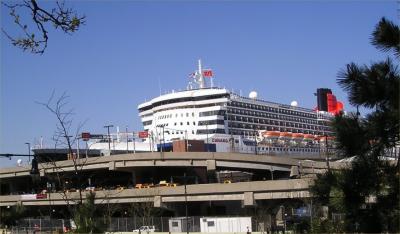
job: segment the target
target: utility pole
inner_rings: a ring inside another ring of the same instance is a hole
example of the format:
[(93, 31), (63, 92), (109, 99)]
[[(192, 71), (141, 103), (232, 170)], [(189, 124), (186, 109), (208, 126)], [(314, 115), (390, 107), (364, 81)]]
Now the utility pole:
[(313, 199), (311, 196), (310, 201), (310, 221), (311, 233), (313, 230), (313, 216), (312, 218), (313, 213), (312, 212), (313, 203), (312, 199)]
[(149, 147), (150, 151), (153, 152), (152, 141), (153, 143), (153, 136), (152, 131), (149, 131), (148, 133)]
[(207, 152), (209, 152), (209, 147), (208, 132), (208, 122), (206, 122), (206, 132), (207, 146)]
[(134, 155), (136, 152), (135, 139), (135, 133), (133, 130), (132, 134), (133, 132), (133, 145)]
[(273, 174), (274, 170), (273, 166), (271, 166), (270, 170), (271, 176), (271, 180), (274, 180)]
[(30, 154), (31, 150), (30, 143), (26, 142), (28, 143), (24, 143), (28, 145), (28, 155), (29, 155), (28, 159), (28, 163), (30, 163)]
[(127, 146), (126, 151), (127, 155), (129, 153), (129, 149), (128, 142), (129, 144), (128, 131), (128, 126), (126, 126), (126, 148)]
[(79, 143), (80, 137), (77, 137), (77, 157), (79, 160), (80, 156), (80, 150)]
[(254, 134), (255, 148), (255, 153), (257, 156), (257, 150), (258, 146), (256, 136), (257, 138), (257, 136), (256, 132), (257, 134), (256, 128), (254, 125)]
[(187, 197), (187, 180), (186, 173), (184, 173), (184, 186), (185, 202), (185, 208), (186, 222), (186, 226), (187, 234), (189, 234), (189, 228), (188, 213)]
[(110, 134), (110, 127), (115, 127), (112, 125), (107, 125), (103, 127), (106, 128), (107, 128), (108, 136), (108, 143), (110, 155), (111, 155), (111, 147), (110, 143), (111, 139)]
[(185, 134), (186, 144), (186, 152), (188, 152), (188, 139), (187, 130), (185, 130)]
[(173, 179), (173, 177), (178, 178), (179, 180), (183, 179), (184, 190), (185, 202), (185, 208), (186, 226), (186, 233), (189, 234), (189, 227), (188, 212), (188, 208), (187, 191), (187, 185), (188, 179), (195, 179), (197, 185), (197, 177), (195, 176), (187, 176), (185, 171), (184, 176), (171, 176), (171, 182)]
[(165, 126), (162, 126), (162, 148), (161, 152), (165, 151), (164, 150), (165, 144), (165, 130), (164, 132), (165, 128), (164, 130)]
[(329, 136), (325, 135), (325, 140), (326, 154), (326, 162), (328, 171), (330, 171), (329, 157), (328, 150), (328, 137)]

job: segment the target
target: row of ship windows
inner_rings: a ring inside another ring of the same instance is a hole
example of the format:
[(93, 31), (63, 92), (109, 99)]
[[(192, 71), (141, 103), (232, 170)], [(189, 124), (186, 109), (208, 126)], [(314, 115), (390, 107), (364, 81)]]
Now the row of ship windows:
[[(323, 133), (318, 131), (302, 130), (288, 129), (272, 128), (272, 130), (277, 131), (286, 132), (286, 131), (295, 133), (299, 133), (317, 135), (323, 135)], [(258, 133), (253, 130), (248, 131), (231, 129), (230, 131), (229, 129), (229, 134), (236, 135), (249, 136), (253, 136)], [(292, 131), (289, 131), (290, 130)]]
[[(164, 124), (159, 124), (155, 126), (157, 127), (164, 127), (169, 126), (169, 123), (162, 123)], [(189, 120), (187, 123), (186, 121), (186, 125), (189, 126), (190, 124)], [(178, 123), (176, 122), (175, 121), (174, 126), (178, 126)], [(182, 122), (180, 122), (180, 126), (182, 126), (185, 124)], [(196, 125), (196, 122), (193, 122), (193, 125)]]
[[(211, 111), (201, 112), (199, 113), (199, 117), (211, 116), (218, 115), (225, 115), (225, 110), (214, 110), (216, 111)], [(164, 119), (173, 118), (174, 115), (173, 114), (170, 114), (166, 115), (162, 115), (157, 117), (157, 119)], [(182, 113), (181, 112), (180, 117), (185, 117), (183, 116), (190, 117), (195, 117), (195, 113), (193, 112), (191, 113)], [(176, 113), (175, 116), (175, 118), (179, 117), (179, 114)], [(151, 123), (150, 121), (146, 121), (142, 123), (144, 124), (150, 122), (151, 125)]]
[[(185, 133), (186, 135), (186, 132), (185, 131), (175, 130), (164, 130), (164, 134), (171, 135), (183, 135)], [(161, 136), (162, 136), (163, 132), (158, 132), (158, 135)], [(195, 131), (194, 130), (190, 131), (193, 133), (191, 134), (195, 134)]]
[[(234, 118), (228, 117), (228, 120), (231, 121), (239, 121), (245, 123), (246, 123), (266, 124), (279, 126), (294, 127), (300, 128), (315, 129), (319, 129), (328, 125), (313, 125), (298, 123), (289, 122), (281, 121), (266, 119), (261, 119), (242, 117), (239, 116), (238, 118)], [(232, 122), (232, 124), (241, 124), (243, 123), (238, 123)]]
[(283, 120), (300, 122), (313, 124), (317, 124), (317, 120), (302, 118), (290, 116), (274, 114), (265, 112), (253, 111), (246, 110), (240, 109), (234, 109), (228, 108), (228, 113), (238, 114), (251, 116), (264, 117), (278, 119)]
[[(215, 129), (200, 129), (196, 131), (196, 134), (212, 134), (217, 133), (226, 134), (225, 129), (217, 128)], [(169, 135), (182, 135), (187, 132), (183, 131), (177, 130), (166, 130), (162, 133), (163, 132), (158, 132), (158, 135), (161, 136), (162, 136), (163, 133)], [(191, 130), (192, 134), (195, 134), (195, 130)]]
[[(211, 111), (201, 112), (199, 113), (199, 117), (209, 116), (220, 115), (225, 115), (225, 110), (214, 110), (216, 111)], [(158, 119), (165, 119), (172, 118), (173, 116), (173, 114), (167, 114), (169, 115), (164, 115), (158, 116), (157, 120)], [(183, 112), (182, 114), (181, 112), (180, 117), (185, 117), (183, 116), (190, 117), (195, 117), (195, 113), (193, 112), (191, 113), (186, 113), (185, 116)], [(179, 117), (179, 115), (177, 112), (175, 115), (175, 118)]]
[(300, 112), (296, 111), (273, 107), (265, 106), (254, 104), (239, 102), (231, 101), (233, 102), (228, 102), (228, 106), (241, 107), (249, 109), (259, 110), (268, 111), (274, 113), (280, 113), (294, 115), (311, 118), (316, 118), (316, 116), (315, 114)]
[[(208, 120), (206, 121), (199, 121), (198, 124), (200, 126), (214, 125), (218, 124), (220, 125), (224, 125), (224, 120)], [(157, 127), (164, 127), (169, 126), (169, 123), (163, 123), (165, 124), (159, 124), (155, 126)], [(145, 125), (143, 126), (150, 125), (152, 121), (146, 121), (142, 123)], [(180, 126), (183, 126), (184, 124), (184, 122), (180, 122)], [(190, 124), (189, 120), (186, 124), (188, 127)], [(174, 126), (178, 126), (178, 123), (176, 122), (175, 121)], [(194, 121), (192, 123), (195, 127), (196, 123), (195, 121)]]
[(257, 128), (255, 129), (262, 130), (273, 131), (279, 128), (282, 129), (288, 129), (288, 130), (284, 132), (295, 132), (305, 130), (327, 131), (331, 131), (332, 130), (328, 127), (318, 126), (320, 127), (311, 126), (291, 127), (293, 126), (278, 125), (272, 126), (252, 124), (234, 123), (229, 123), (228, 126), (232, 128), (239, 128), (252, 129)]
[[(173, 114), (167, 114), (169, 115), (164, 115), (158, 116), (158, 119), (165, 119), (172, 118), (173, 116)], [(195, 115), (195, 114), (193, 111), (190, 115), (190, 113), (186, 113), (186, 114), (185, 116), (183, 112), (182, 114), (181, 112), (180, 117), (185, 117), (183, 116), (189, 117), (191, 115), (193, 118)], [(176, 119), (179, 115), (177, 112), (175, 115), (175, 117)]]
[(292, 152), (319, 152), (319, 148), (287, 148), (275, 147), (277, 148), (271, 147), (272, 148), (266, 147), (257, 147), (259, 151), (275, 151)]
[(199, 114), (199, 117), (212, 116), (217, 115), (224, 116), (226, 112), (225, 110), (215, 110), (213, 111), (200, 112)]

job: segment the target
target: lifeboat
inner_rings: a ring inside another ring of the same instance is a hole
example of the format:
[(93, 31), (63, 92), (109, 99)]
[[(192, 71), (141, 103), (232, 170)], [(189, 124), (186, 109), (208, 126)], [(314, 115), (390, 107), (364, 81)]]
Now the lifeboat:
[(326, 140), (329, 142), (333, 141), (335, 138), (336, 137), (330, 136), (325, 137), (327, 136), (318, 136), (317, 139), (320, 143), (325, 143)]
[(264, 131), (262, 134), (263, 139), (264, 137), (263, 141), (269, 144), (271, 144), (275, 142), (276, 142), (276, 141), (279, 137), (280, 136), (280, 132), (276, 131)]
[(292, 137), (290, 142), (292, 146), (295, 146), (301, 143), (304, 137), (304, 134), (300, 133), (294, 133), (293, 132)]
[(287, 140), (291, 139), (293, 134), (290, 132), (281, 132), (280, 135), (280, 139)]
[(276, 131), (264, 131), (262, 135), (266, 138), (278, 138), (280, 136), (280, 132)]
[(292, 140), (296, 141), (300, 141), (303, 140), (304, 136), (304, 134), (300, 133), (293, 133), (292, 136)]
[(303, 139), (305, 140), (303, 141), (308, 141), (306, 142), (313, 141), (315, 138), (315, 136), (311, 134), (305, 134)]

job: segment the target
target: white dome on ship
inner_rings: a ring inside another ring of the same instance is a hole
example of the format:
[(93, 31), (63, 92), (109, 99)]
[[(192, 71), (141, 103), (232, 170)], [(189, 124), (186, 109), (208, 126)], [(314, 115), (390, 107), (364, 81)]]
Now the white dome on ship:
[(256, 99), (258, 95), (259, 94), (255, 91), (251, 91), (249, 94), (249, 98), (254, 99)]
[(294, 107), (297, 107), (298, 106), (298, 102), (294, 100), (295, 101), (292, 101), (290, 105)]

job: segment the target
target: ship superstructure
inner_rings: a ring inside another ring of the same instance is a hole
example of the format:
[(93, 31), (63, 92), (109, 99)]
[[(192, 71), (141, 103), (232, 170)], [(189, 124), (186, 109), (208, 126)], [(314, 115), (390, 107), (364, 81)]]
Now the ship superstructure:
[[(144, 130), (149, 132), (155, 142), (163, 143), (181, 139), (199, 139), (209, 143), (215, 143), (217, 150), (222, 152), (237, 151), (241, 152), (256, 151), (262, 152), (271, 150), (280, 151), (284, 148), (290, 149), (295, 148), (306, 148), (310, 150), (316, 150), (316, 146), (320, 147), (319, 142), (331, 139), (332, 131), (329, 125), (330, 119), (334, 115), (330, 112), (299, 107), (295, 104), (287, 105), (257, 99), (257, 92), (251, 92), (248, 98), (225, 89), (213, 87), (212, 83), (207, 87), (204, 75), (206, 70), (202, 70), (200, 59), (198, 69), (194, 74), (192, 82), (189, 83), (188, 89), (184, 91), (174, 92), (157, 97), (138, 106), (139, 114), (143, 123)], [(207, 69), (208, 75), (213, 75)]]

